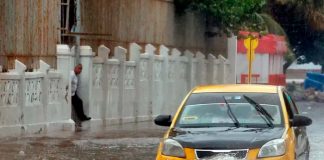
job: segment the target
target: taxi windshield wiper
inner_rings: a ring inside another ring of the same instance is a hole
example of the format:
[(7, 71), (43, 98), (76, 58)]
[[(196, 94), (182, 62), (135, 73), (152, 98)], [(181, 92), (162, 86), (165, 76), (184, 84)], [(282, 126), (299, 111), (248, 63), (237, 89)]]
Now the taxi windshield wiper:
[(262, 117), (261, 115), (262, 119), (264, 119), (269, 127), (273, 127), (274, 126), (272, 121), (274, 121), (273, 117), (259, 104), (253, 100), (249, 97), (245, 95), (242, 96), (249, 102), (247, 103), (250, 103), (258, 112), (259, 113), (263, 115)]
[(236, 117), (233, 113), (230, 106), (227, 101), (225, 97), (223, 95), (223, 98), (227, 107), (228, 108), (227, 113), (229, 116), (233, 121), (236, 127), (239, 128), (240, 126), (240, 124)]

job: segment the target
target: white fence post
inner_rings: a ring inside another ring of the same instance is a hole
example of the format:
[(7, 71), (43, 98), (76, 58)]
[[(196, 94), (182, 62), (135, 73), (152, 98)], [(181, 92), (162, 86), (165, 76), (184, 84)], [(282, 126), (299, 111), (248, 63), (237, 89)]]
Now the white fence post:
[(25, 101), (26, 97), (25, 92), (26, 83), (25, 82), (25, 71), (27, 67), (24, 64), (17, 60), (15, 60), (15, 67), (14, 72), (18, 73), (18, 75), (20, 75), (19, 85), (17, 86), (19, 91), (18, 92), (18, 108), (20, 105), (20, 110), (21, 114), (20, 118), (20, 122), (22, 126), (22, 128), (20, 132), (22, 134), (26, 132), (26, 128), (23, 126), (25, 123), (25, 117), (24, 119), (25, 113), (24, 115)]
[(208, 54), (208, 64), (207, 73), (208, 71), (207, 78), (207, 82), (210, 84), (215, 84), (214, 80), (215, 74), (214, 70), (215, 70), (214, 64), (215, 60), (216, 59), (214, 55), (210, 54)]
[(18, 94), (18, 107), (20, 107), (21, 116), (19, 117), (20, 121), (20, 122), (22, 126), (20, 133), (22, 134), (26, 132), (26, 128), (24, 127), (23, 126), (25, 122), (24, 116), (25, 100), (26, 99), (25, 90), (26, 83), (25, 82), (25, 71), (27, 67), (24, 64), (17, 60), (15, 60), (15, 67), (14, 71), (20, 75), (19, 85), (17, 86)]
[(48, 64), (41, 60), (39, 61), (40, 65), (39, 71), (44, 74), (44, 77), (42, 85), (42, 89), (43, 101), (42, 101), (44, 109), (44, 116), (45, 122), (46, 122), (50, 121), (48, 119), (48, 94), (47, 94), (49, 91), (49, 81), (48, 74), (50, 67)]
[(106, 112), (107, 100), (106, 101), (108, 89), (107, 76), (107, 68), (105, 64), (105, 63), (108, 59), (109, 53), (110, 52), (109, 48), (105, 47), (106, 46), (102, 45), (98, 47), (98, 56), (93, 59), (92, 84), (92, 96), (90, 100), (91, 102), (89, 113), (92, 117), (91, 122), (91, 127), (104, 126), (105, 126), (105, 120), (104, 122)]
[(72, 67), (74, 63), (72, 57), (75, 53), (71, 51), (68, 45), (57, 45), (57, 70), (61, 73), (62, 73), (63, 93), (65, 100), (62, 108), (65, 110), (62, 113), (64, 118), (62, 119), (72, 120), (71, 117), (71, 92), (71, 82), (70, 75), (73, 68)]
[[(152, 53), (145, 52), (145, 53), (140, 55), (140, 59), (138, 67), (138, 73), (136, 74), (139, 74), (138, 81), (138, 89), (137, 93), (139, 94), (139, 98), (137, 100), (138, 102), (137, 121), (146, 121), (150, 119), (151, 119), (152, 111), (152, 100), (150, 95), (152, 91), (151, 88), (152, 86), (150, 81), (152, 80), (152, 57)], [(147, 45), (147, 50), (149, 49)]]
[(79, 76), (79, 84), (77, 91), (78, 96), (82, 99), (84, 112), (86, 115), (91, 117), (92, 116), (90, 111), (92, 110), (92, 106), (89, 105), (92, 103), (90, 103), (92, 96), (92, 87), (91, 82), (92, 84), (93, 59), (93, 55), (94, 57), (92, 50), (90, 46), (81, 46), (80, 49), (80, 62), (82, 65), (82, 71)]
[(233, 73), (231, 71), (231, 65), (229, 60), (226, 60), (224, 63), (224, 80), (226, 84), (235, 84), (235, 82), (234, 82), (236, 78), (235, 77), (237, 76), (233, 77)]
[(140, 78), (140, 56), (142, 47), (135, 43), (131, 43), (129, 49), (130, 47), (130, 61), (134, 61), (136, 66), (135, 69), (134, 74), (135, 92), (134, 110), (135, 121), (138, 121), (139, 112), (140, 102), (141, 94), (140, 96), (141, 91), (140, 84), (139, 86)]
[(237, 37), (235, 36), (231, 36), (233, 37), (229, 37), (227, 41), (228, 41), (227, 45), (228, 51), (228, 60), (230, 65), (228, 70), (230, 74), (228, 74), (228, 76), (227, 83), (231, 83), (235, 84), (237, 80), (236, 79), (236, 67), (237, 51)]
[(109, 87), (108, 81), (108, 77), (107, 77), (109, 72), (108, 71), (108, 67), (107, 63), (109, 56), (111, 52), (110, 49), (103, 45), (101, 45), (98, 50), (98, 57), (101, 57), (101, 59), (105, 60), (103, 61), (102, 76), (103, 93), (102, 98), (103, 98), (102, 107), (101, 105), (102, 110), (101, 117), (103, 121), (103, 125), (106, 126), (106, 122), (105, 120), (107, 111), (107, 107), (108, 101), (107, 102), (108, 92), (108, 85)]
[(222, 55), (219, 55), (218, 58), (220, 62), (218, 70), (219, 79), (219, 83), (223, 84), (226, 83), (225, 77), (226, 75), (225, 71), (226, 69), (226, 63), (225, 65), (226, 61), (226, 57), (225, 59)]
[[(48, 122), (49, 122), (47, 131), (49, 132), (53, 131), (62, 130), (66, 130), (70, 131), (74, 130), (74, 123), (71, 118), (71, 110), (70, 112), (71, 107), (65, 105), (70, 98), (64, 91), (65, 91), (65, 86), (63, 83), (63, 77), (61, 72), (55, 71), (49, 71), (47, 75), (45, 77), (49, 78), (48, 79), (47, 86), (47, 93), (45, 93), (47, 96), (47, 103), (46, 107), (47, 111), (46, 117)], [(70, 111), (68, 114), (65, 112)], [(65, 116), (68, 115), (69, 117)]]
[(24, 107), (25, 103), (24, 104), (25, 100), (25, 96), (24, 92), (25, 84), (25, 74), (26, 66), (24, 64), (17, 60), (15, 60), (15, 70), (13, 70), (21, 76), (19, 87), (19, 90), (20, 88), (18, 99), (19, 97), (18, 103), (19, 103), (18, 105), (22, 107)]
[(163, 45), (161, 45), (159, 49), (159, 54), (161, 55), (163, 59), (162, 68), (161, 76), (162, 80), (162, 93), (161, 97), (162, 101), (160, 114), (167, 114), (168, 112), (169, 103), (168, 102), (169, 89), (168, 84), (169, 79), (168, 78), (169, 70), (168, 72), (169, 62), (169, 53), (170, 49)]
[(205, 56), (203, 53), (199, 52), (198, 51), (196, 55), (197, 63), (197, 70), (196, 74), (197, 82), (198, 85), (205, 85), (206, 83), (207, 73), (206, 69), (207, 69), (206, 65), (206, 61)]
[(39, 71), (45, 74), (49, 74), (48, 73), (50, 69), (50, 65), (49, 65), (43, 61), (41, 60), (39, 61), (40, 65)]
[[(119, 78), (120, 67), (120, 63), (118, 59), (112, 58), (113, 59), (108, 59), (107, 63), (106, 61), (107, 75), (107, 91), (106, 110), (107, 110), (105, 114), (105, 122), (103, 123), (112, 124), (118, 123), (120, 122), (119, 111), (119, 100), (120, 96), (119, 94), (120, 90), (119, 86), (120, 76)], [(115, 55), (116, 53), (116, 47), (115, 49)]]
[(148, 90), (147, 94), (148, 100), (148, 115), (149, 119), (151, 119), (153, 115), (153, 92), (154, 94), (153, 87), (153, 78), (155, 73), (154, 72), (154, 68), (153, 70), (154, 64), (154, 58), (156, 49), (157, 48), (150, 44), (147, 44), (145, 47), (145, 52), (148, 53), (149, 58), (148, 69)]
[(188, 72), (187, 68), (188, 64), (188, 58), (186, 56), (182, 55), (181, 57), (180, 55), (179, 70), (179, 78), (181, 90), (181, 92), (179, 96), (180, 96), (180, 101), (179, 101), (181, 104), (181, 100), (187, 95), (190, 90), (188, 87), (187, 72)]
[(124, 81), (125, 63), (127, 50), (126, 49), (119, 46), (114, 48), (114, 58), (118, 60), (119, 62), (118, 82), (119, 93), (118, 104), (118, 115), (119, 123), (123, 122), (122, 121), (123, 110), (124, 98)]
[(171, 55), (169, 59), (169, 81), (169, 85), (168, 83), (169, 90), (168, 99), (170, 100), (169, 107), (168, 111), (171, 113), (175, 113), (180, 103), (179, 102), (181, 98), (180, 98), (182, 94), (183, 89), (181, 89), (181, 86), (182, 82), (180, 82), (180, 59), (181, 52), (178, 49), (174, 48), (171, 51)]
[[(155, 55), (154, 53), (153, 60), (153, 65), (152, 89), (152, 113), (153, 117), (155, 117), (159, 115), (162, 111), (163, 99), (163, 76), (164, 76), (163, 72), (163, 67), (164, 59), (163, 55)], [(161, 46), (165, 48), (162, 49), (165, 49), (166, 48), (163, 46)]]
[(135, 78), (136, 62), (134, 61), (126, 61), (125, 64), (124, 76), (123, 87), (124, 91), (123, 92), (123, 97), (126, 97), (123, 99), (122, 122), (124, 123), (133, 122), (136, 120), (135, 111), (135, 103), (134, 103), (136, 99), (135, 98), (136, 93), (135, 82)]
[(188, 85), (188, 89), (191, 90), (194, 86), (195, 88), (196, 83), (195, 76), (195, 67), (193, 66), (194, 64), (193, 65), (194, 61), (194, 54), (191, 52), (187, 50), (184, 53), (185, 55), (188, 59), (188, 68), (187, 75)]

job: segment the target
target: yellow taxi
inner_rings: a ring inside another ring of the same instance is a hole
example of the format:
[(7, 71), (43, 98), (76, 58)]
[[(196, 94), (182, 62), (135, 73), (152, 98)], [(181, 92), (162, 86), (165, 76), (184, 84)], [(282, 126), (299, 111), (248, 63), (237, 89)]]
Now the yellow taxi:
[(155, 124), (163, 126), (170, 126), (160, 143), (156, 159), (159, 160), (205, 160), (209, 159), (236, 160), (244, 159), (251, 160), (261, 159), (268, 160), (282, 160), (309, 159), (310, 146), (306, 132), (306, 127), (312, 123), (311, 119), (300, 114), (293, 100), (283, 87), (266, 85), (218, 85), (197, 87), (190, 92), (184, 99), (173, 118), (171, 115), (160, 115), (155, 118)]

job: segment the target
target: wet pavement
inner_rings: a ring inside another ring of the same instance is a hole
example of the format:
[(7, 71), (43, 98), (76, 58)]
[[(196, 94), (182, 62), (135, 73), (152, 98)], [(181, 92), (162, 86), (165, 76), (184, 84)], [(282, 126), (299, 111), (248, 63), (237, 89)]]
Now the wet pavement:
[(310, 160), (323, 160), (324, 158), (324, 149), (323, 151), (324, 145), (324, 103), (308, 102), (298, 102), (297, 105), (302, 114), (303, 114), (309, 117), (313, 120), (313, 122), (311, 126), (307, 127), (307, 132), (310, 142), (311, 149), (310, 154)]
[(103, 130), (85, 130), (71, 134), (70, 132), (59, 132), (46, 135), (38, 135), (19, 137), (4, 138), (0, 139), (0, 159), (30, 159), (49, 160), (53, 159), (72, 160), (125, 160), (123, 159), (132, 160), (132, 159), (137, 160), (155, 159), (155, 154), (157, 149), (157, 145), (163, 135), (166, 128), (157, 126), (150, 122), (142, 122), (138, 124), (133, 123), (122, 125), (118, 125), (110, 126)]
[[(54, 159), (71, 160), (99, 160), (103, 159), (108, 160), (148, 160), (155, 159), (156, 150), (161, 137), (163, 136), (164, 132), (167, 128), (154, 125), (152, 122), (143, 122), (139, 123), (134, 123), (110, 126), (101, 130), (84, 130), (80, 132), (58, 132), (45, 135), (37, 135), (21, 137), (9, 137), (0, 139), (0, 160), (5, 159), (30, 159), (49, 160)], [(313, 119), (313, 124), (307, 129), (311, 145), (311, 160), (319, 160), (324, 159), (324, 151), (322, 151), (324, 147), (324, 127), (322, 127), (324, 123), (324, 103), (306, 102), (299, 102), (297, 104), (301, 112)]]

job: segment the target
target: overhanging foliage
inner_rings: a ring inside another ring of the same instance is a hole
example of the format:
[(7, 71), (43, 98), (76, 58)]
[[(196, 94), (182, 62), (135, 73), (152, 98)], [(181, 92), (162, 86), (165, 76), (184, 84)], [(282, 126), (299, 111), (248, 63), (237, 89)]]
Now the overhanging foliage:
[(179, 12), (182, 12), (186, 10), (194, 10), (199, 11), (205, 14), (211, 21), (211, 25), (219, 28), (221, 32), (228, 33), (232, 33), (237, 34), (241, 30), (260, 32), (265, 31), (266, 27), (265, 28), (264, 22), (262, 18), (259, 14), (261, 13), (264, 8), (266, 4), (266, 0), (175, 0), (175, 5)]

